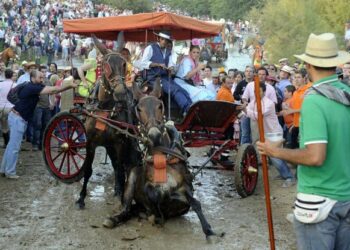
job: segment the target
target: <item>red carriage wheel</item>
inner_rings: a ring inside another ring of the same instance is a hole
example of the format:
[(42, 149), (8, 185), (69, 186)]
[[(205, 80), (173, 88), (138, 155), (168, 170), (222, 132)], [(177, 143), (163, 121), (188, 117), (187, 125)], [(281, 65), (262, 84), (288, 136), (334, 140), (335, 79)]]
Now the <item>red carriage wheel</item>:
[(249, 144), (244, 144), (239, 147), (238, 152), (236, 157), (234, 175), (235, 179), (235, 183), (236, 189), (239, 195), (243, 198), (247, 197), (253, 193), (256, 187), (258, 178), (258, 163), (257, 154), (255, 149), (253, 145)]
[(72, 183), (80, 180), (83, 176), (82, 167), (86, 157), (86, 145), (87, 139), (84, 124), (75, 116), (67, 112), (61, 112), (52, 118), (45, 130), (43, 142), (43, 156), (45, 160), (47, 168), (54, 177), (65, 183)]

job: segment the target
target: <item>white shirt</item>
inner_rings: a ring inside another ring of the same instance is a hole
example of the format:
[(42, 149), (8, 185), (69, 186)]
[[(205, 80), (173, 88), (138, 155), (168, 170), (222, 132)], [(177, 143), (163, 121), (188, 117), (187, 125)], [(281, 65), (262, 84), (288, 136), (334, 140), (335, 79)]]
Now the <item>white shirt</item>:
[[(140, 69), (140, 70), (145, 69), (150, 69), (150, 65), (152, 62), (150, 61), (153, 55), (153, 49), (151, 45), (148, 45), (145, 49), (143, 53), (142, 59), (134, 66)], [(173, 67), (175, 66), (174, 62), (173, 53), (171, 53), (169, 60), (168, 68), (169, 67)], [(165, 58), (167, 51), (167, 49), (163, 49), (163, 58)]]
[[(255, 96), (254, 87), (255, 83), (253, 82), (251, 82), (247, 84), (247, 85), (242, 96), (242, 99), (245, 99), (249, 101), (250, 102), (255, 101)], [(275, 90), (270, 84), (264, 84), (266, 85), (266, 89), (265, 96), (275, 103), (277, 103), (277, 98)]]
[(348, 29), (345, 33), (345, 40), (350, 40), (350, 29)]
[(7, 99), (7, 95), (11, 88), (15, 87), (16, 85), (11, 79), (7, 79), (1, 82), (0, 83), (0, 111), (5, 108), (5, 109), (9, 109), (13, 107), (14, 105), (10, 103)]
[(30, 75), (27, 71), (25, 74), (21, 75), (17, 81), (17, 83), (18, 85), (23, 83), (25, 82), (29, 82), (30, 80)]

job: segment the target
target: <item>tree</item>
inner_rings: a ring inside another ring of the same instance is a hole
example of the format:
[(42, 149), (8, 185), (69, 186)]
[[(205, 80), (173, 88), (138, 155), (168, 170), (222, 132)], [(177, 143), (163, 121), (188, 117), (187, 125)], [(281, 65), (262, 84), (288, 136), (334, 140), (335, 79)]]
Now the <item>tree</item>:
[(320, 0), (316, 1), (312, 0), (267, 0), (263, 8), (259, 9), (256, 8), (250, 12), (250, 16), (258, 26), (261, 34), (266, 40), (264, 47), (268, 54), (268, 60), (274, 62), (283, 57), (287, 57), (293, 61), (296, 59), (292, 55), (303, 53), (305, 48), (306, 42), (310, 33), (321, 34), (319, 33), (330, 32), (334, 33), (341, 39), (344, 33), (344, 25), (348, 12), (346, 6), (346, 0), (340, 0), (332, 1), (334, 4), (329, 8), (329, 0)]

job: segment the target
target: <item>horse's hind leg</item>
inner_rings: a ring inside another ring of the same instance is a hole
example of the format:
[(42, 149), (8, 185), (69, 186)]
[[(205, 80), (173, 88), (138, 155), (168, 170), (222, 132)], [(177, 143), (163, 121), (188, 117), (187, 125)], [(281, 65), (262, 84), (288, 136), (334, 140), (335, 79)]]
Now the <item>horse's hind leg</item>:
[(90, 176), (91, 178), (92, 172), (92, 165), (94, 158), (96, 146), (92, 144), (92, 143), (88, 141), (87, 144), (87, 152), (85, 161), (82, 168), (83, 168), (84, 172), (84, 181), (82, 189), (80, 193), (80, 197), (79, 198), (76, 202), (77, 206), (81, 209), (85, 208), (85, 203), (84, 201), (86, 196), (87, 190), (87, 186)]
[[(216, 235), (211, 228), (210, 224), (209, 224), (204, 215), (202, 211), (201, 205), (199, 201), (194, 198), (192, 192), (189, 190), (187, 190), (186, 193), (186, 197), (189, 203), (192, 208), (196, 213), (201, 223), (202, 229), (208, 239), (209, 236)], [(223, 236), (223, 234), (222, 234), (219, 236)]]
[(125, 182), (125, 171), (124, 166), (121, 161), (121, 153), (117, 151), (119, 150), (118, 146), (108, 146), (107, 148), (106, 146), (107, 153), (111, 160), (114, 171), (115, 179), (115, 184), (114, 188), (115, 196), (117, 196), (120, 200), (122, 203), (124, 190)]

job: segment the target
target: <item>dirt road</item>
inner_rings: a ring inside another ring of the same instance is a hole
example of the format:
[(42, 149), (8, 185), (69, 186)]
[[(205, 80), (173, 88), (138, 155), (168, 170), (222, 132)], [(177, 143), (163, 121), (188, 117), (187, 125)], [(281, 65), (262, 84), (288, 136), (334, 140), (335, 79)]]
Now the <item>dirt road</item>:
[[(260, 177), (255, 195), (242, 199), (235, 193), (231, 171), (204, 170), (203, 177), (199, 175), (195, 183), (196, 190), (195, 195), (202, 203), (204, 213), (215, 231), (219, 233), (226, 232), (224, 238), (210, 243), (206, 242), (196, 215), (192, 210), (184, 216), (167, 221), (164, 227), (153, 226), (150, 222), (136, 218), (121, 226), (112, 230), (103, 228), (102, 223), (105, 218), (116, 210), (116, 202), (113, 196), (112, 166), (99, 164), (104, 160), (104, 148), (98, 151), (94, 164), (94, 172), (88, 187), (89, 191), (85, 210), (79, 210), (74, 207), (81, 187), (81, 182), (70, 185), (63, 184), (52, 178), (46, 169), (40, 152), (22, 151), (20, 154), (21, 164), (16, 172), (22, 177), (18, 180), (10, 180), (0, 176), (0, 249), (168, 249), (268, 249), (268, 234), (262, 181)], [(295, 249), (295, 238), (292, 226), (285, 218), (286, 214), (291, 211), (292, 200), (295, 195), (295, 187), (284, 189), (280, 188), (282, 181), (270, 181), (274, 221), (277, 249)], [(201, 161), (203, 152), (199, 152), (192, 160)], [(276, 175), (275, 170), (271, 169), (271, 176)], [(3, 149), (0, 153), (2, 157)]]

